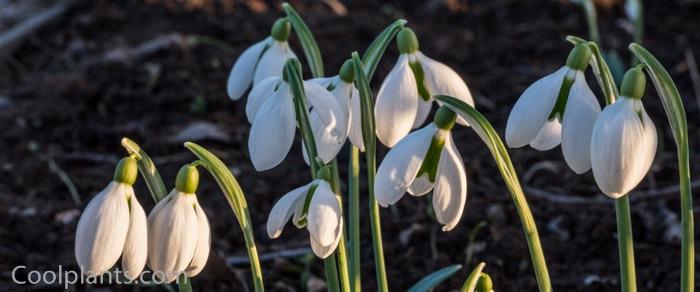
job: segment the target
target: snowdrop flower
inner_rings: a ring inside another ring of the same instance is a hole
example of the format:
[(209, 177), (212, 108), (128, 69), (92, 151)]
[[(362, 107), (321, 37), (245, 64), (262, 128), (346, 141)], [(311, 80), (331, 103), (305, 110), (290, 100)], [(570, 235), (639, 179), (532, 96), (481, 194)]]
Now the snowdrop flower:
[(621, 89), (621, 95), (614, 104), (607, 106), (598, 117), (594, 127), (591, 142), (591, 154), (593, 175), (600, 189), (607, 195), (613, 198), (622, 197), (638, 185), (650, 168), (655, 157), (657, 142), (657, 135), (656, 128), (646, 112), (640, 100), (644, 92), (646, 81), (644, 74), (639, 68), (633, 68), (628, 71), (624, 77)]
[(207, 261), (210, 249), (210, 226), (206, 215), (200, 205), (195, 194), (199, 180), (199, 175), (195, 166), (185, 164), (177, 174), (176, 186), (170, 194), (158, 202), (148, 217), (148, 227), (151, 234), (151, 239), (148, 243), (149, 261), (149, 266), (157, 277), (167, 283), (171, 282), (183, 273), (190, 277), (195, 276), (201, 272)]
[(456, 119), (455, 113), (443, 106), (437, 111), (433, 122), (423, 128), (412, 133), (407, 136), (388, 152), (378, 169), (374, 189), (376, 199), (381, 206), (386, 207), (397, 202), (406, 192), (415, 196), (421, 196), (433, 190), (433, 207), (436, 218), (443, 225), (443, 231), (448, 231), (454, 228), (460, 220), (467, 199), (467, 187), (466, 172), (460, 155), (452, 138), (451, 131)]
[(289, 46), (287, 40), (291, 30), (291, 26), (289, 22), (286, 18), (281, 18), (276, 21), (272, 28), (270, 36), (248, 48), (241, 54), (232, 67), (227, 83), (227, 93), (232, 100), (238, 100), (251, 85), (254, 85), (269, 77), (281, 76), (286, 59), (296, 58), (296, 56)]
[[(309, 238), (313, 252), (320, 258), (326, 258), (334, 252), (340, 240), (343, 229), (343, 222), (341, 208), (336, 197), (329, 184), (324, 178), (319, 178), (304, 186), (294, 189), (283, 196), (273, 207), (267, 221), (267, 233), (270, 238), (274, 239), (280, 236), (285, 225), (291, 218), (294, 225), (298, 228), (306, 227), (309, 233)], [(330, 171), (327, 166), (318, 171), (325, 174), (318, 177), (330, 178)]]
[[(460, 99), (473, 106), (474, 102), (468, 87), (459, 75), (449, 67), (422, 54), (419, 50), (419, 44), (414, 32), (408, 28), (404, 28), (397, 34), (397, 45), (401, 53), (396, 64), (382, 84), (378, 93), (375, 108), (376, 130), (378, 139), (386, 146), (392, 147), (413, 129), (422, 125), (429, 115), (435, 95), (449, 95)], [(459, 116), (458, 122), (466, 126), (466, 122)]]
[(353, 63), (350, 58), (344, 62), (337, 76), (326, 78), (316, 78), (309, 80), (326, 88), (335, 96), (339, 104), (342, 108), (348, 122), (347, 135), (352, 144), (361, 151), (364, 151), (364, 144), (362, 134), (361, 116), (360, 99), (358, 90), (353, 82), (355, 77), (354, 74)]
[[(268, 97), (259, 96), (261, 100), (248, 100), (261, 105), (256, 109), (251, 111), (252, 125), (249, 136), (248, 145), (252, 161), (256, 170), (261, 171), (275, 167), (286, 157), (292, 145), (296, 130), (296, 117), (294, 101), (290, 86), (284, 79)], [(325, 163), (330, 162), (339, 152), (346, 140), (348, 123), (344, 108), (333, 95), (324, 87), (313, 82), (304, 81), (304, 89), (309, 109), (309, 117), (317, 148), (319, 158)], [(265, 85), (264, 81), (255, 87)]]
[(121, 256), (124, 273), (126, 277), (132, 280), (137, 278), (146, 264), (147, 252), (146, 244), (147, 240), (147, 231), (146, 216), (134, 193), (132, 186), (135, 181), (138, 172), (136, 162), (133, 158), (124, 158), (119, 163), (116, 169), (113, 181), (92, 199), (81, 216), (77, 227), (75, 239), (75, 253), (76, 259), (83, 273), (91, 277), (98, 276), (109, 270)]
[(579, 44), (571, 52), (564, 67), (549, 75), (537, 81), (525, 90), (512, 109), (507, 122), (506, 131), (506, 142), (509, 147), (516, 148), (529, 144), (532, 148), (542, 151), (551, 149), (561, 144), (564, 158), (570, 168), (580, 174), (588, 171), (591, 167), (590, 150), (592, 129), (596, 119), (601, 111), (598, 101), (585, 80), (584, 71), (588, 65), (592, 53), (586, 44)]

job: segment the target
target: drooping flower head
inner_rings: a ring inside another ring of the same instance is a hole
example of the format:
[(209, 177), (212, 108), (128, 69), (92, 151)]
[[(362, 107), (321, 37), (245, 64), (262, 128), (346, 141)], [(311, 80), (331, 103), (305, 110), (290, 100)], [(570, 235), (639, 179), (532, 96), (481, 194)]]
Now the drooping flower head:
[(148, 243), (149, 261), (149, 267), (154, 271), (154, 275), (166, 283), (171, 282), (184, 272), (188, 277), (193, 277), (200, 273), (206, 264), (209, 254), (211, 242), (210, 237), (210, 228), (208, 220), (204, 211), (198, 202), (195, 192), (199, 181), (199, 175), (195, 166), (185, 164), (177, 174), (176, 186), (169, 195), (161, 199), (148, 216), (148, 227), (151, 234), (151, 239)]
[(251, 85), (254, 85), (269, 77), (281, 77), (284, 65), (287, 59), (296, 58), (296, 56), (289, 46), (287, 40), (291, 30), (291, 26), (289, 22), (286, 18), (281, 18), (276, 21), (272, 28), (270, 36), (248, 48), (241, 54), (232, 67), (227, 84), (227, 93), (232, 100), (238, 100)]
[(527, 88), (520, 97), (512, 109), (507, 122), (506, 131), (506, 144), (512, 148), (518, 148), (529, 144), (532, 148), (542, 151), (551, 149), (561, 144), (563, 155), (569, 167), (577, 173), (583, 173), (591, 169), (590, 145), (591, 133), (596, 119), (601, 111), (598, 101), (586, 82), (584, 72), (588, 65), (591, 58), (590, 48), (584, 44), (579, 44), (571, 52), (564, 67), (537, 81)]
[[(273, 168), (284, 160), (292, 146), (296, 130), (296, 118), (294, 101), (290, 86), (284, 78), (279, 79), (277, 84), (268, 78), (257, 85), (251, 92), (246, 110), (248, 117), (252, 122), (248, 143), (251, 159), (256, 170), (261, 171)], [(346, 140), (348, 132), (348, 124), (346, 111), (336, 97), (324, 87), (313, 82), (304, 81), (303, 85), (308, 107), (310, 122), (315, 139), (319, 158), (325, 163), (330, 162), (339, 152)], [(258, 88), (263, 86), (268, 86), (267, 90)]]
[(646, 83), (646, 78), (641, 70), (637, 68), (632, 68), (625, 74), (620, 91), (620, 96), (613, 104), (606, 107), (599, 116), (594, 126), (591, 141), (591, 158), (593, 175), (599, 188), (607, 195), (613, 198), (622, 197), (639, 184), (649, 170), (655, 157), (657, 142), (657, 135), (656, 128), (646, 112), (641, 101)]
[(91, 200), (82, 214), (78, 223), (75, 239), (75, 253), (76, 259), (83, 273), (91, 277), (98, 276), (112, 268), (121, 256), (124, 273), (126, 277), (133, 280), (137, 278), (146, 264), (147, 252), (147, 231), (146, 216), (134, 193), (133, 186), (138, 172), (136, 162), (133, 158), (123, 158), (117, 166), (113, 181)]
[(466, 172), (460, 155), (452, 138), (451, 130), (457, 118), (454, 112), (442, 105), (437, 112), (433, 122), (407, 136), (388, 152), (378, 169), (374, 189), (376, 199), (381, 206), (386, 207), (397, 202), (406, 192), (415, 196), (422, 196), (432, 190), (432, 200), (434, 212), (437, 220), (444, 225), (443, 231), (448, 231), (454, 228), (460, 220), (467, 199), (467, 187)]
[(340, 205), (327, 180), (330, 176), (330, 170), (326, 166), (319, 170), (318, 178), (308, 184), (290, 191), (277, 201), (270, 212), (267, 222), (267, 232), (269, 237), (273, 239), (279, 237), (286, 223), (291, 219), (293, 224), (298, 228), (306, 228), (309, 233), (309, 239), (313, 252), (320, 258), (325, 258), (332, 254), (338, 246), (343, 230), (343, 219)]
[[(457, 73), (449, 67), (424, 55), (419, 49), (419, 44), (415, 33), (409, 28), (404, 28), (397, 34), (397, 45), (401, 53), (396, 64), (382, 84), (378, 93), (375, 108), (376, 130), (378, 139), (386, 146), (393, 147), (414, 128), (421, 126), (429, 115), (433, 101), (433, 97), (440, 94), (453, 96), (460, 99), (473, 106), (474, 102), (467, 85)], [(466, 126), (466, 122), (458, 116), (458, 123)]]

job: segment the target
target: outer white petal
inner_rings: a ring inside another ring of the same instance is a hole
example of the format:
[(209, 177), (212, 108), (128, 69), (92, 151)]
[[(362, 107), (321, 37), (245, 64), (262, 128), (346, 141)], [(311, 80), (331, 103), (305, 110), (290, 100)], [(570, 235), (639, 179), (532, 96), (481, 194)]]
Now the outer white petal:
[(264, 40), (259, 42), (248, 48), (241, 54), (234, 64), (230, 72), (227, 83), (227, 93), (232, 100), (236, 100), (240, 98), (248, 88), (253, 80), (253, 74), (260, 58), (267, 45), (272, 41), (269, 37)]
[(600, 189), (607, 195), (613, 198), (618, 198), (628, 193), (643, 179), (651, 166), (655, 155), (657, 143), (657, 135), (655, 127), (645, 111), (640, 101), (624, 97), (620, 97), (614, 104), (607, 107), (601, 113), (594, 126), (591, 142), (591, 156), (593, 175)]
[(282, 76), (284, 65), (289, 58), (296, 58), (296, 56), (289, 46), (287, 42), (281, 42), (272, 40), (270, 46), (263, 54), (257, 66), (254, 74), (253, 85), (254, 85), (266, 78), (276, 76)]
[(425, 127), (410, 134), (403, 139), (393, 148), (388, 152), (378, 169), (374, 187), (375, 195), (379, 204), (384, 207), (395, 203), (404, 195), (415, 179), (418, 171), (424, 159), (433, 137), (437, 131), (437, 127), (431, 123)]
[(126, 277), (132, 280), (136, 279), (144, 269), (146, 263), (148, 247), (147, 220), (146, 214), (133, 192), (133, 188), (129, 188), (130, 206), (130, 224), (122, 255), (122, 268)]
[(467, 184), (466, 173), (463, 162), (450, 134), (448, 134), (440, 158), (436, 175), (435, 188), (433, 191), (433, 206), (437, 221), (444, 225), (442, 231), (448, 231), (454, 228), (461, 218), (467, 198)]
[(316, 241), (311, 234), (309, 235), (310, 241), (311, 246), (313, 251), (319, 258), (324, 259), (331, 255), (336, 249), (341, 238), (343, 227), (343, 221), (341, 220), (337, 228), (336, 237), (332, 243), (326, 246), (322, 245)]
[(334, 76), (330, 77), (323, 77), (313, 78), (306, 81), (317, 84), (325, 88), (327, 88), (338, 80), (338, 76)]
[(75, 253), (77, 262), (83, 273), (89, 276), (97, 276), (105, 272), (115, 264), (121, 255), (127, 235), (129, 226), (129, 207), (127, 201), (127, 192), (131, 187), (122, 183), (112, 182), (92, 199), (81, 216), (78, 223), (75, 240)]
[(257, 171), (261, 171), (273, 168), (283, 161), (290, 149), (293, 143), (296, 127), (296, 121), (293, 101), (288, 90), (286, 90), (270, 97), (260, 109), (251, 127), (248, 145), (252, 162)]
[(197, 218), (197, 244), (194, 255), (186, 271), (188, 277), (194, 277), (202, 271), (206, 264), (209, 256), (211, 243), (210, 228), (209, 222), (205, 213), (198, 201), (196, 197), (194, 197), (195, 205), (194, 206)]
[[(434, 60), (424, 55), (420, 52), (416, 52), (416, 55), (423, 68), (425, 85), (433, 97), (436, 95), (445, 95), (452, 96), (461, 100), (474, 107), (474, 101), (469, 89), (464, 81), (454, 70), (442, 63)], [(463, 125), (466, 125), (466, 121), (458, 117), (457, 122)]]
[(377, 137), (385, 146), (392, 147), (409, 133), (415, 121), (418, 108), (419, 95), (417, 89), (415, 78), (409, 64), (407, 54), (402, 54), (397, 63), (380, 87), (377, 97), (374, 112), (375, 116)]
[(246, 104), (246, 114), (249, 124), (253, 122), (257, 112), (264, 103), (273, 95), (277, 92), (286, 91), (288, 87), (286, 83), (280, 85), (282, 82), (282, 78), (275, 76), (264, 79), (255, 85), (251, 90), (248, 96)]
[(322, 87), (316, 84), (305, 82), (305, 88), (306, 94), (311, 108), (310, 117), (310, 122), (314, 136), (319, 156), (325, 164), (333, 160), (344, 144), (347, 138), (348, 128), (348, 112), (347, 108), (339, 103), (336, 97)]
[(273, 239), (279, 237), (284, 227), (301, 204), (302, 207), (311, 184), (308, 184), (297, 188), (289, 192), (276, 202), (269, 214), (267, 222), (267, 233), (269, 237)]
[(590, 150), (592, 130), (596, 120), (601, 111), (600, 106), (595, 96), (588, 86), (585, 79), (583, 72), (578, 71), (569, 95), (562, 122), (562, 150), (565, 160), (571, 169), (580, 174), (588, 171), (591, 167), (591, 154)]
[(198, 238), (198, 228), (197, 215), (194, 208), (194, 194), (185, 194), (173, 190), (174, 193), (169, 201), (163, 200), (158, 204), (163, 204), (157, 213), (151, 213), (148, 217), (148, 227), (151, 238), (148, 243), (149, 265), (155, 276), (167, 283), (171, 282), (177, 278), (180, 273), (184, 272), (191, 262), (196, 250)]
[(350, 100), (349, 130), (348, 136), (352, 144), (356, 147), (361, 151), (365, 151), (362, 130), (361, 104), (360, 101), (359, 93), (354, 86)]
[(417, 128), (423, 125), (427, 119), (429, 115), (432, 108), (433, 100), (425, 101), (421, 99), (420, 99), (418, 103), (416, 118), (414, 121), (412, 128)]
[(307, 216), (307, 228), (313, 239), (322, 246), (327, 246), (333, 243), (339, 231), (339, 225), (342, 219), (342, 214), (340, 206), (336, 197), (330, 186), (326, 181), (320, 180), (316, 180), (317, 186), (310, 203)]
[(561, 143), (561, 124), (557, 118), (553, 119), (553, 120), (546, 122), (537, 135), (529, 144), (534, 149), (542, 151), (549, 150), (557, 146)]
[(426, 194), (434, 188), (434, 184), (430, 181), (427, 173), (423, 173), (422, 175), (416, 177), (407, 190), (408, 193), (414, 196), (421, 196)]
[(554, 106), (564, 78), (568, 70), (568, 67), (562, 67), (561, 69), (537, 81), (531, 85), (525, 90), (511, 110), (507, 123), (505, 136), (507, 145), (512, 148), (516, 148), (524, 146), (530, 143), (537, 135), (548, 120), (550, 114)]

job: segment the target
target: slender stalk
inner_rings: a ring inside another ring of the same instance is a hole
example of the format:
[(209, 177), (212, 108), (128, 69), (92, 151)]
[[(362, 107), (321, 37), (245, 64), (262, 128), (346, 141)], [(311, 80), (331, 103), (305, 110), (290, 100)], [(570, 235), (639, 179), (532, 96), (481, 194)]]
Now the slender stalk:
[(618, 240), (619, 256), (621, 280), (621, 291), (628, 292), (633, 292), (637, 291), (636, 285), (635, 266), (631, 220), (629, 198), (629, 194), (615, 200), (616, 217), (618, 234)]
[(324, 268), (327, 288), (329, 292), (340, 292), (337, 266), (336, 257), (332, 255), (324, 259)]
[(589, 32), (589, 36), (595, 43), (600, 43), (600, 35), (597, 20), (597, 16), (596, 9), (595, 5), (592, 0), (581, 0), (581, 4), (584, 11)]
[(360, 250), (360, 212), (359, 179), (360, 172), (359, 159), (359, 149), (351, 145), (350, 150), (349, 180), (348, 178), (349, 188), (349, 245), (350, 271), (351, 291), (356, 292), (361, 292), (361, 280), (360, 259), (361, 255)]
[[(341, 288), (343, 292), (351, 292), (350, 283), (348, 261), (346, 242), (346, 232), (344, 227), (338, 246), (335, 252), (337, 259)], [(340, 181), (337, 160), (334, 159), (330, 164), (331, 166), (331, 184), (332, 188), (335, 193), (342, 211), (343, 209), (343, 201), (340, 186)]]

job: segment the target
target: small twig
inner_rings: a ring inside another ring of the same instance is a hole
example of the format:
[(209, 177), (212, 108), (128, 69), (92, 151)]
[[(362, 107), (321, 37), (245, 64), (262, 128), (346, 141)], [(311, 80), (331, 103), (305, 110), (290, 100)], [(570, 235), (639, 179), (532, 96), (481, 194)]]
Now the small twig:
[(684, 53), (686, 61), (690, 75), (694, 91), (694, 93), (698, 107), (699, 112), (700, 110), (700, 73), (698, 69), (694, 54), (690, 48), (686, 48)]
[[(613, 204), (615, 201), (603, 196), (589, 197), (580, 197), (567, 194), (560, 194), (554, 193), (538, 188), (525, 186), (526, 195), (540, 199), (543, 199), (554, 203), (565, 204)], [(630, 193), (630, 199), (633, 203), (635, 201), (648, 199), (671, 194), (677, 193), (681, 190), (679, 185), (675, 185), (652, 190), (636, 191)], [(691, 181), (691, 190), (700, 187), (700, 180)]]
[(52, 22), (69, 10), (77, 1), (75, 0), (65, 0), (67, 1), (62, 1), (48, 8), (41, 12), (37, 13), (33, 16), (16, 25), (2, 34), (0, 34), (0, 57), (9, 55), (21, 42), (41, 28)]
[[(295, 258), (303, 256), (312, 252), (310, 248), (306, 247), (301, 248), (297, 248), (277, 251), (269, 253), (261, 254), (259, 258), (261, 262), (265, 262), (273, 260), (279, 258)], [(250, 261), (248, 255), (244, 256), (234, 256), (228, 257), (225, 261), (227, 265), (232, 266), (242, 266), (249, 265)]]

